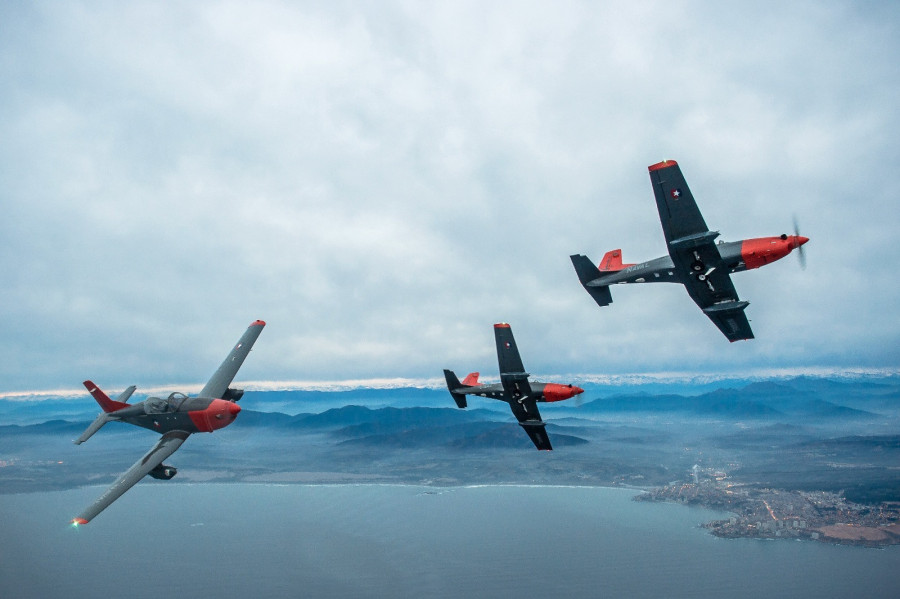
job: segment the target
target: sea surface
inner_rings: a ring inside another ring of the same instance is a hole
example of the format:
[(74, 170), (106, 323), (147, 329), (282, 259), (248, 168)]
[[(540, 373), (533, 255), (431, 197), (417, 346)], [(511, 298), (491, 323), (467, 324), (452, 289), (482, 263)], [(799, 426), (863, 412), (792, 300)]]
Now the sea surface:
[(378, 485), (325, 485), (171, 484), (147, 482), (138, 485), (87, 526), (73, 527), (67, 522), (102, 492), (101, 486), (56, 492), (0, 496), (0, 598), (163, 597), (632, 597), (900, 597), (900, 547), (869, 549), (800, 541), (769, 541), (715, 538), (698, 525), (725, 514), (677, 505), (632, 502), (635, 490), (573, 487), (484, 486), (448, 488)]

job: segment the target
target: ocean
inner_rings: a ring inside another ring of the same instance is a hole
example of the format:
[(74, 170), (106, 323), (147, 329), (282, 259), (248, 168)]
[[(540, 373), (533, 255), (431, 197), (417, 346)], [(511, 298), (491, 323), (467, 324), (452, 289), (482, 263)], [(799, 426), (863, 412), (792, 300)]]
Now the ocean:
[(67, 522), (102, 492), (103, 487), (14, 495), (0, 495), (0, 596), (4, 598), (187, 597), (579, 597), (897, 597), (900, 580), (900, 547), (870, 549), (802, 541), (769, 541), (715, 538), (698, 525), (725, 514), (673, 504), (638, 503), (631, 500), (637, 491), (619, 488), (499, 486), (441, 488), (392, 485), (173, 484), (143, 481), (88, 525), (75, 528)]

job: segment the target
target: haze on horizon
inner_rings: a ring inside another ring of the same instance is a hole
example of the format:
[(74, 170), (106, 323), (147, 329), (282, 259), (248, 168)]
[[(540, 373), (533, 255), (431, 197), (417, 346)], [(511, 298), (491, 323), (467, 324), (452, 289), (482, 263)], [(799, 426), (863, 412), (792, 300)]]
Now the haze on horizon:
[[(432, 379), (444, 368), (495, 372), (490, 324), (510, 321), (531, 373), (715, 373), (900, 369), (900, 321), (896, 315), (899, 214), (889, 176), (898, 160), (899, 8), (895, 3), (805, 2), (750, 8), (740, 3), (660, 2), (599, 6), (588, 2), (483, 4), (472, 2), (305, 5), (276, 1), (254, 6), (212, 1), (187, 4), (9, 2), (0, 7), (0, 180), (3, 206), (0, 311), (6, 326), (0, 353), (0, 392), (74, 387), (87, 377), (107, 388), (204, 381), (242, 329), (258, 317), (269, 323), (241, 377), (254, 381)], [(678, 160), (709, 226), (727, 240), (790, 233), (794, 214), (809, 241), (805, 272), (792, 256), (763, 269), (733, 276), (758, 339), (729, 345), (677, 285), (613, 288), (614, 305), (600, 310), (582, 290), (567, 257), (582, 252), (597, 262), (606, 250), (622, 248), (626, 263), (666, 253), (646, 167), (665, 158)]]

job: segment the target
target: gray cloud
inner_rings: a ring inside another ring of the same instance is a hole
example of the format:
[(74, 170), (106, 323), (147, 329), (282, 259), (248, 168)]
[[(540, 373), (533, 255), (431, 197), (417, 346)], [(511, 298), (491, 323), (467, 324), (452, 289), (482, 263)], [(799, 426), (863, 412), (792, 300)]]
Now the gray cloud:
[[(86, 377), (116, 385), (198, 381), (210, 373), (246, 324), (259, 317), (270, 323), (243, 375), (256, 380), (434, 376), (443, 367), (493, 369), (491, 323), (511, 321), (530, 369), (535, 371), (601, 373), (900, 366), (900, 325), (895, 312), (898, 212), (889, 174), (896, 167), (898, 11), (892, 4), (806, 3), (752, 9), (740, 3), (655, 2), (597, 8), (593, 3), (403, 3), (197, 3), (190, 4), (38, 3), (0, 7), (0, 153), (4, 285), (0, 294), (6, 332), (0, 356), (0, 390), (65, 387)], [(791, 260), (734, 277), (739, 294), (748, 300), (757, 340), (729, 345), (677, 286), (617, 287), (610, 308), (596, 308), (573, 274), (567, 255), (580, 251), (596, 259), (617, 246), (631, 262), (665, 253), (645, 166), (666, 157), (679, 160), (708, 223), (728, 240), (789, 232), (793, 213), (811, 239), (807, 271)]]

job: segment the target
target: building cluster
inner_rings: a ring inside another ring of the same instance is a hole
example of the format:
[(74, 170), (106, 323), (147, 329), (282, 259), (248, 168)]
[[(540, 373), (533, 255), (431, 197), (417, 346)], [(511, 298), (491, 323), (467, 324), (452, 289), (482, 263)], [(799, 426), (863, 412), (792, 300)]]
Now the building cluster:
[(897, 504), (863, 505), (849, 501), (840, 494), (821, 491), (789, 491), (730, 484), (723, 472), (695, 467), (690, 472), (690, 482), (674, 483), (642, 493), (635, 499), (646, 501), (671, 501), (699, 506), (733, 513), (728, 519), (714, 521), (703, 525), (718, 536), (734, 538), (740, 537), (759, 538), (804, 538), (821, 541), (878, 546), (900, 544), (900, 508)]

